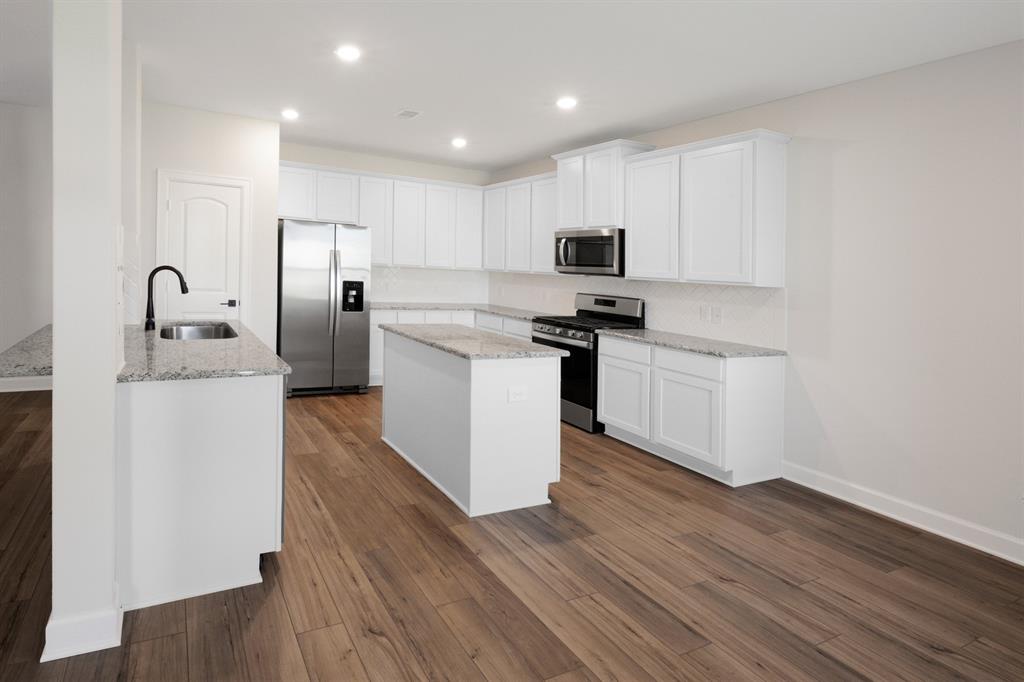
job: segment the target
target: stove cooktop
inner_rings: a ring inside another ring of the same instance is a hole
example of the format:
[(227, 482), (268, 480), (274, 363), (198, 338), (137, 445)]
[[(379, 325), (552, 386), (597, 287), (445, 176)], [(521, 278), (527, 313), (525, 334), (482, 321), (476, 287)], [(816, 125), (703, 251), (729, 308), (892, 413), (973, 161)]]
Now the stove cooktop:
[(546, 316), (533, 318), (533, 322), (587, 331), (593, 331), (599, 329), (628, 329), (637, 328), (639, 324), (632, 324), (618, 321), (582, 316)]

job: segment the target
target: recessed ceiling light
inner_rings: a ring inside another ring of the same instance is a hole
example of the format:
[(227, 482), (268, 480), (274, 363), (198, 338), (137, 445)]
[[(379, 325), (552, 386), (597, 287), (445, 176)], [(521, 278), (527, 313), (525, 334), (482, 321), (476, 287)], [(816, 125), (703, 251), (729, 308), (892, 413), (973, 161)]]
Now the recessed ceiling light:
[(282, 117), (287, 120), (295, 120), (299, 117), (299, 113), (294, 109), (291, 108), (287, 108), (281, 111)]
[(451, 140), (452, 146), (460, 149), (466, 147), (467, 143), (467, 139), (460, 137), (456, 137)]
[(563, 96), (556, 101), (556, 105), (563, 110), (571, 110), (575, 108), (577, 104), (576, 98), (569, 96)]
[(348, 44), (338, 47), (335, 51), (335, 55), (343, 61), (351, 63), (359, 60), (361, 56), (361, 50), (357, 46)]

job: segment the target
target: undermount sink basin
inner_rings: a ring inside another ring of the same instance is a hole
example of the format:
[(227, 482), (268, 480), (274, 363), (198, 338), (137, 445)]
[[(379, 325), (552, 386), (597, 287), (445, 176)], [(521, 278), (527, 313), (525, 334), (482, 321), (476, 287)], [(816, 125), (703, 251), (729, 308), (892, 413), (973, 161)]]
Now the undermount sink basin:
[(164, 339), (182, 340), (225, 339), (235, 338), (239, 335), (228, 323), (221, 323), (190, 325), (178, 325), (162, 327), (160, 331), (160, 337)]

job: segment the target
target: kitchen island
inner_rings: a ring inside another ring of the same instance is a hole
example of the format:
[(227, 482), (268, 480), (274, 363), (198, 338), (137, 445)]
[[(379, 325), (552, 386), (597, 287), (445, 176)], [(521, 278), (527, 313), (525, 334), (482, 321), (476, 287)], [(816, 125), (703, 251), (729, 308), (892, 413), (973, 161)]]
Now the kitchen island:
[(383, 440), (471, 517), (549, 503), (547, 485), (559, 479), (560, 427), (560, 364), (564, 351), (478, 329), (449, 324), (383, 324), (384, 346)]
[[(157, 322), (157, 330), (145, 332), (141, 325), (125, 326), (125, 364), (116, 378), (118, 584), (125, 611), (260, 582), (260, 555), (282, 548), (284, 406), (285, 378), (290, 368), (239, 321), (217, 322)], [(182, 324), (203, 327), (227, 325), (224, 333), (235, 337), (186, 340), (161, 338), (161, 330)]]

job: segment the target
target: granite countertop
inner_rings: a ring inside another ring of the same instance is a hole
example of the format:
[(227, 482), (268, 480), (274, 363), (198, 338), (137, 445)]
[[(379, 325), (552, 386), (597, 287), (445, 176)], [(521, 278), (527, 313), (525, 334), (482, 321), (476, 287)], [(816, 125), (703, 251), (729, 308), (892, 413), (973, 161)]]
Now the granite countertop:
[(117, 377), (117, 382), (162, 381), (289, 374), (292, 369), (247, 328), (235, 319), (227, 321), (238, 334), (237, 338), (228, 339), (176, 340), (159, 338), (159, 329), (173, 324), (213, 324), (213, 321), (170, 321), (162, 320), (157, 322), (157, 331), (145, 332), (142, 325), (125, 325), (125, 365)]
[(454, 355), (472, 360), (483, 359), (506, 359), (552, 357), (561, 357), (570, 355), (567, 351), (505, 336), (487, 331), (454, 324), (380, 324), (379, 328)]
[(371, 310), (470, 310), (528, 321), (532, 321), (534, 317), (551, 315), (554, 313), (536, 311), (483, 303), (449, 303), (427, 302), (383, 302), (371, 301), (370, 306)]
[(52, 375), (52, 325), (47, 325), (0, 353), (0, 378), (46, 376)]
[(618, 338), (678, 350), (725, 358), (781, 356), (786, 355), (786, 351), (771, 348), (755, 346), (700, 337), (648, 329), (602, 329), (597, 332), (603, 336)]

